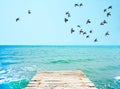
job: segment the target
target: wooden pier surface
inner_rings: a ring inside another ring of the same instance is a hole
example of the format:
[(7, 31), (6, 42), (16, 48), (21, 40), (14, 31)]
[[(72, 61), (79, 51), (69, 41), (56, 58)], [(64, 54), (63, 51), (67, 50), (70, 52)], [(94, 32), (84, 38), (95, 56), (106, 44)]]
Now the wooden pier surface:
[(50, 71), (46, 72), (38, 72), (31, 80), (25, 89), (97, 89), (94, 84), (90, 81), (82, 71)]

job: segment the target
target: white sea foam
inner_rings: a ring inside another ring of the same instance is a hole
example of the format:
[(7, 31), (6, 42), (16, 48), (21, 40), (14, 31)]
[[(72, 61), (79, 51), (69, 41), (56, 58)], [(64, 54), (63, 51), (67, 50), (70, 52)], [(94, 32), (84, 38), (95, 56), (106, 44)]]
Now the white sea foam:
[(1, 70), (0, 73), (1, 74), (5, 73), (6, 71), (5, 70)]
[(0, 84), (6, 83), (5, 82), (6, 77), (0, 76)]
[(115, 79), (115, 80), (120, 81), (120, 76), (116, 76)]
[(4, 82), (4, 80), (0, 80), (0, 84), (3, 84)]
[(0, 84), (2, 84), (14, 81), (20, 81), (24, 79), (25, 78), (15, 78), (17, 77), (13, 78), (9, 78), (5, 76), (1, 76), (0, 79)]

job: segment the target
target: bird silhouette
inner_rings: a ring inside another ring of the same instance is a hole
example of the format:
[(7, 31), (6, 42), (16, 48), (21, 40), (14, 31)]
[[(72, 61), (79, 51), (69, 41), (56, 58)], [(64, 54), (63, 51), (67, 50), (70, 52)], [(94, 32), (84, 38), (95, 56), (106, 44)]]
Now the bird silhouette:
[(69, 18), (70, 16), (70, 15), (69, 11), (64, 14), (68, 15)]
[(108, 9), (112, 9), (112, 5), (108, 7)]
[(68, 16), (69, 17), (71, 17), (69, 13)]
[(106, 32), (105, 35), (106, 36), (110, 35), (109, 32)]
[(81, 4), (80, 2), (80, 7), (83, 6), (82, 2)]
[(107, 21), (105, 19), (104, 21), (99, 24), (102, 25), (107, 24)]
[(91, 22), (89, 18), (86, 22), (86, 24), (91, 23)]
[(101, 21), (100, 25), (104, 25), (103, 21), (102, 23)]
[(89, 35), (87, 35), (86, 38), (89, 38)]
[(92, 33), (92, 30), (88, 31), (91, 33)]
[(111, 13), (109, 11), (107, 14), (107, 17), (111, 16)]
[(32, 11), (28, 10), (28, 14), (31, 14), (31, 12)]
[(69, 20), (67, 18), (64, 19), (65, 23)]
[(69, 11), (64, 14), (68, 15), (69, 13)]
[(77, 4), (74, 5), (75, 7), (80, 5)]
[(83, 33), (83, 32), (82, 28), (79, 32), (80, 34)]
[(80, 28), (80, 25), (78, 25), (76, 26)]
[(16, 22), (19, 21), (19, 18), (16, 18)]
[(83, 32), (83, 35), (88, 34), (85, 32)]
[(104, 9), (104, 12), (107, 12), (107, 9)]
[(93, 41), (96, 42), (98, 41), (97, 38)]
[(71, 34), (74, 32), (76, 31), (72, 28), (71, 29)]
[(105, 20), (102, 22), (105, 24), (108, 22)]

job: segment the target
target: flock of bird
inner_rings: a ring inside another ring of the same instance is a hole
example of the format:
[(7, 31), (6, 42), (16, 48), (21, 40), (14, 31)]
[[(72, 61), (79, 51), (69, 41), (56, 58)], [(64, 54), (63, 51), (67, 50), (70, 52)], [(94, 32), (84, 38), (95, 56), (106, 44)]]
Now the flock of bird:
[[(86, 36), (86, 38), (90, 38), (90, 35), (89, 34), (92, 34), (93, 32), (93, 30), (90, 30), (89, 33), (88, 35), (87, 33), (85, 30), (84, 32), (80, 25), (77, 25), (78, 28), (80, 28), (79, 33), (80, 34), (82, 34)], [(107, 17), (111, 16), (111, 12), (107, 12), (111, 10), (109, 9), (112, 9), (112, 5), (109, 6), (105, 9), (103, 11), (106, 15)], [(64, 18), (64, 22), (67, 23), (68, 22), (70, 17), (71, 17), (71, 15), (69, 11), (68, 10), (65, 14), (67, 15), (67, 18)], [(83, 3), (79, 3), (81, 4), (74, 4), (74, 7), (82, 7), (83, 5)], [(100, 25), (104, 25), (108, 23), (106, 20), (102, 20), (104, 21), (100, 22)], [(86, 25), (91, 23), (91, 20), (89, 18), (86, 22)], [(71, 31), (71, 33), (72, 35), (75, 31), (72, 27), (70, 31)], [(104, 35), (106, 36), (110, 35), (108, 30)], [(95, 37), (94, 42), (97, 42), (99, 40), (96, 38)]]
[[(16, 22), (17, 22), (21, 19), (19, 18), (20, 17), (16, 18)], [(31, 14), (31, 12), (32, 11), (28, 10), (28, 14)]]
[[(86, 36), (86, 38), (90, 38), (90, 34), (89, 36), (85, 30), (84, 32), (80, 25), (77, 25), (78, 28), (80, 28), (79, 33), (80, 34), (82, 34)], [(103, 10), (105, 11), (103, 11), (106, 15), (107, 17), (111, 16), (111, 12), (107, 12), (111, 9), (112, 9), (112, 5), (109, 5), (111, 6), (107, 6), (109, 7)], [(71, 16), (70, 12), (68, 10), (65, 14), (67, 15), (67, 18), (64, 18), (65, 23), (66, 23), (70, 20), (68, 18), (72, 17)], [(81, 4), (74, 4), (74, 7), (82, 7), (83, 5), (83, 3), (79, 3)], [(100, 22), (100, 25), (104, 25), (108, 23), (107, 22), (106, 20), (102, 20), (104, 21)], [(86, 22), (86, 24), (90, 24), (91, 22), (91, 21), (89, 18)], [(108, 30), (105, 34), (105, 36), (106, 36), (110, 35)], [(75, 32), (75, 31), (72, 27), (71, 30), (71, 34)], [(16, 18), (16, 22), (17, 22), (21, 19), (19, 18), (20, 17)], [(95, 37), (94, 42), (97, 42), (99, 40), (96, 38)], [(91, 30), (88, 32), (91, 34), (94, 32)], [(32, 11), (28, 10), (28, 14), (31, 14), (31, 12)]]

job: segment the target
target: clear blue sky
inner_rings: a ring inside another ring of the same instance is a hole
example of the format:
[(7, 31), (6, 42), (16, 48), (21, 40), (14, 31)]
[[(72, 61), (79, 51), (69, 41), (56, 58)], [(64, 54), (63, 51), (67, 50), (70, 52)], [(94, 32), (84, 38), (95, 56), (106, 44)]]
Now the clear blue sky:
[[(120, 45), (120, 22), (119, 24), (120, 16), (120, 12), (119, 14), (120, 8), (120, 0), (0, 0), (0, 45)], [(92, 29), (93, 33), (91, 34), (89, 39), (86, 39), (85, 36), (79, 35), (79, 29), (76, 27), (79, 23), (83, 29), (88, 32), (88, 31)], [(109, 6), (109, 5), (113, 5), (113, 9), (108, 11), (109, 12), (110, 11), (112, 15), (108, 18), (103, 11), (103, 10)], [(64, 18), (67, 17), (65, 14), (68, 10), (72, 16), (69, 18), (69, 22), (65, 23), (64, 22)], [(83, 7), (80, 8), (78, 7), (75, 8), (74, 5), (76, 3), (83, 3)], [(101, 21), (105, 20), (103, 19), (107, 20), (108, 24), (101, 26), (99, 25)], [(72, 35), (69, 30), (73, 27), (76, 31)], [(88, 25), (85, 24), (87, 19), (90, 19), (92, 23)], [(105, 37), (104, 34), (107, 30), (108, 32), (109, 30), (110, 36)], [(17, 22), (16, 23), (15, 19), (19, 16), (20, 20), (21, 21)], [(94, 43), (93, 40), (98, 37), (98, 42)], [(26, 12), (30, 9), (32, 13), (30, 15)]]

